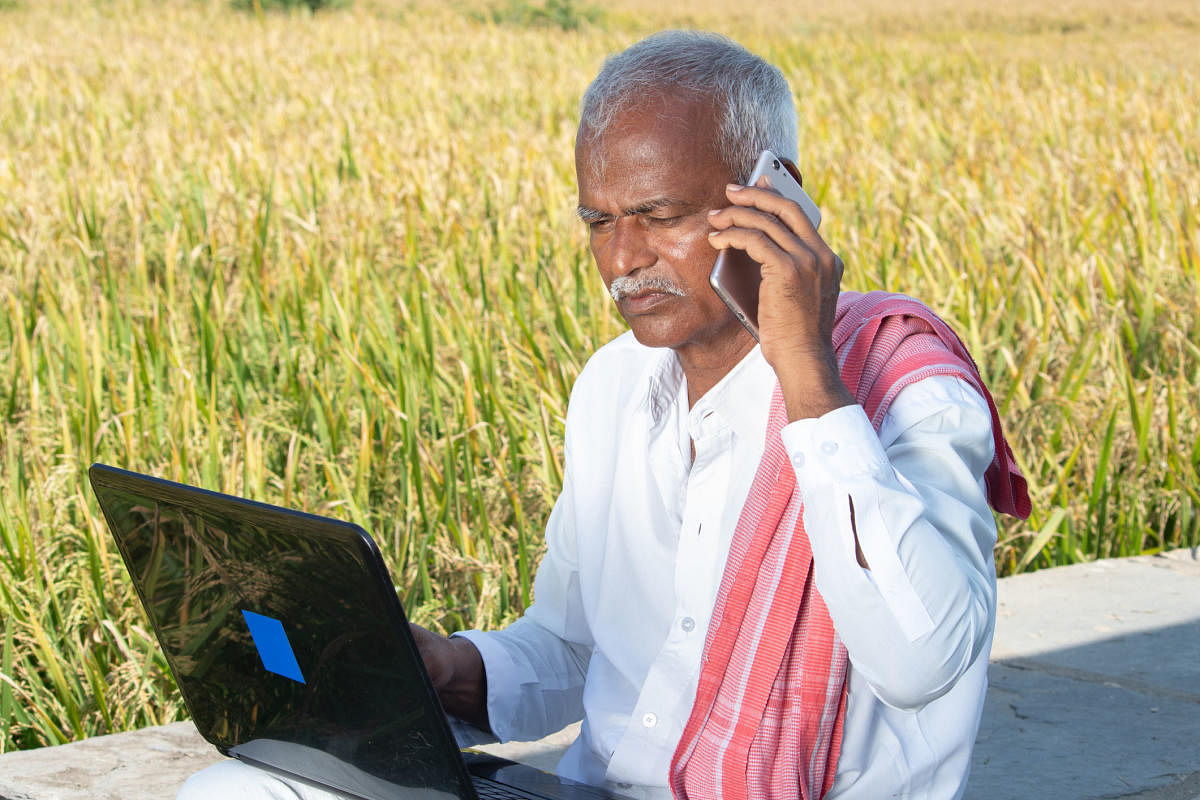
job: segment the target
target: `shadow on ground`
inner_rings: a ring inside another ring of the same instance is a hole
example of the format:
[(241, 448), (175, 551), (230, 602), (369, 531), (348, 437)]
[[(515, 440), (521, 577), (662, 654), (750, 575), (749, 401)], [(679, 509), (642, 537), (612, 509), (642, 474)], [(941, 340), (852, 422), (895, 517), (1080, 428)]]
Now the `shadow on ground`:
[[(974, 756), (967, 800), (1026, 800), (1030, 798), (1142, 798), (1146, 800), (1195, 800), (1200, 797), (1200, 618), (1194, 621), (1100, 639), (1091, 643), (994, 661), (989, 668), (990, 688)], [(1200, 595), (1196, 596), (1196, 613), (1200, 617)]]

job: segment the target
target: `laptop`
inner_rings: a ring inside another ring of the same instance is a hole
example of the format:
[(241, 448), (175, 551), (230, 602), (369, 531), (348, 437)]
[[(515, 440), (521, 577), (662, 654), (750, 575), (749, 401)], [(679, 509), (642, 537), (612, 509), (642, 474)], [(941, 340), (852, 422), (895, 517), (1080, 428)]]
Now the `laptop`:
[(404, 613), (377, 546), (367, 532), (353, 524), (234, 497), (94, 463), (89, 471), (90, 482), (199, 734), (224, 754), (332, 790), (369, 800), (500, 797), (594, 800), (618, 795), (486, 754), (459, 750), (412, 637)]

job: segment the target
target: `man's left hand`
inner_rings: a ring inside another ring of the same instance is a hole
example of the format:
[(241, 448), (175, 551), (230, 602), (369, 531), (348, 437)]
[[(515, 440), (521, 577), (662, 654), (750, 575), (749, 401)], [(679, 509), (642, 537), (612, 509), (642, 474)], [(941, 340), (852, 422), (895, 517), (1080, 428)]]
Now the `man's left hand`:
[(758, 313), (759, 334), (763, 355), (779, 377), (790, 421), (818, 416), (854, 402), (840, 378), (832, 343), (832, 333), (844, 264), (822, 239), (799, 205), (765, 186), (746, 187), (730, 183), (726, 194), (732, 205), (710, 213), (710, 222), (716, 230), (710, 234), (710, 242), (718, 249), (733, 247), (741, 249), (762, 265)]

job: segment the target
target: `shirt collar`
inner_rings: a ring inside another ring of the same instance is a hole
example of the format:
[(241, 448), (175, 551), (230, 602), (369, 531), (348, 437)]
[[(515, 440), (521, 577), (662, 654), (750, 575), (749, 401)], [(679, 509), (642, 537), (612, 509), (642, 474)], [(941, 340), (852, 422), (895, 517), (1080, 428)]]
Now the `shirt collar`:
[[(761, 447), (765, 439), (771, 396), (777, 382), (776, 374), (762, 356), (760, 346), (756, 345), (711, 389), (702, 397), (688, 413), (690, 427), (695, 428), (698, 420), (712, 412), (740, 438)], [(651, 431), (655, 430), (669, 418), (684, 388), (685, 378), (682, 368), (674, 352), (664, 347), (661, 357), (651, 369), (647, 383), (646, 406), (648, 410)]]
[(647, 381), (646, 407), (648, 411), (651, 430), (657, 429), (668, 418), (684, 383), (684, 375), (677, 357), (673, 351), (667, 348), (661, 348), (658, 352), (659, 358), (652, 364)]

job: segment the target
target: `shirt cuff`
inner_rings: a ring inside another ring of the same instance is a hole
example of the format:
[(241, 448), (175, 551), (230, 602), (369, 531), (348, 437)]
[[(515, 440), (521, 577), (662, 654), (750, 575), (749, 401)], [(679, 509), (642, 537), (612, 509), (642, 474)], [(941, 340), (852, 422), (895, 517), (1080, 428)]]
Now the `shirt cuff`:
[(505, 646), (488, 633), (476, 630), (451, 633), (451, 638), (458, 637), (465, 638), (477, 648), (483, 661), (487, 688), (487, 701), (488, 721), (496, 740), (503, 742), (512, 740), (514, 732), (510, 723), (517, 717), (515, 705), (521, 693), (512, 689), (526, 682), (524, 673), (512, 658)]
[(833, 410), (818, 418), (801, 419), (786, 425), (781, 432), (781, 437), (795, 470), (798, 484), (835, 483), (852, 477), (877, 474), (889, 462), (876, 433), (861, 406), (853, 404)]
[[(912, 584), (898, 554), (898, 544), (889, 528), (888, 520), (906, 521), (921, 515), (924, 503), (899, 482), (878, 436), (860, 405), (849, 405), (830, 412), (819, 418), (799, 420), (784, 427), (780, 434), (796, 474), (797, 490), (805, 504), (804, 519), (818, 567), (826, 573), (825, 586), (843, 585), (850, 592), (863, 576), (879, 595), (909, 641), (914, 641), (933, 629), (932, 619)], [(858, 566), (855, 536), (869, 569)], [(830, 570), (846, 581), (828, 580)], [(853, 520), (849, 513), (853, 502)]]

